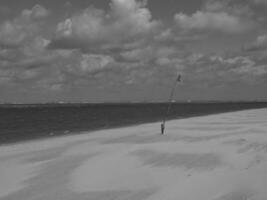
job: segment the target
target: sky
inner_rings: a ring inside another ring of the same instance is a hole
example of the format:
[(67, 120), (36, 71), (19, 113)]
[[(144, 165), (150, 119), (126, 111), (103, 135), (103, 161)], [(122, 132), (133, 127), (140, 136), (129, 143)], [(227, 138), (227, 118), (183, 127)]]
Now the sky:
[(182, 74), (182, 82), (177, 85), (175, 96), (175, 100), (220, 100), (225, 101), (248, 100), (267, 100), (267, 0), (136, 0), (19, 0), (0, 0), (0, 103), (8, 102), (19, 103), (39, 103), (63, 101), (70, 102), (143, 102), (166, 101), (178, 74)]

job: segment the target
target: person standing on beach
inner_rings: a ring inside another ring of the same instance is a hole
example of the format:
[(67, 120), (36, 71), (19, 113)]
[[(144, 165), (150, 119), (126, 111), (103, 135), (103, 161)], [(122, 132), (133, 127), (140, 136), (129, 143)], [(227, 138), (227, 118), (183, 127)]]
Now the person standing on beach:
[(163, 123), (161, 123), (161, 133), (163, 136), (165, 128), (165, 124)]

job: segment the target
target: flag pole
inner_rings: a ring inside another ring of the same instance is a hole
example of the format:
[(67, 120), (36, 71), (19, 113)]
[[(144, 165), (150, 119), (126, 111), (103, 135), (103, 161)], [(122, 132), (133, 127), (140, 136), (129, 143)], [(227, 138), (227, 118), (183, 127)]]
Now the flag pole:
[(181, 82), (181, 74), (178, 73), (177, 77), (173, 86), (169, 97), (168, 102), (167, 110), (164, 116), (163, 120), (161, 124), (161, 134), (163, 135), (165, 131), (165, 127), (166, 119), (169, 114), (171, 107), (171, 106), (173, 99), (174, 94), (176, 86), (178, 82)]

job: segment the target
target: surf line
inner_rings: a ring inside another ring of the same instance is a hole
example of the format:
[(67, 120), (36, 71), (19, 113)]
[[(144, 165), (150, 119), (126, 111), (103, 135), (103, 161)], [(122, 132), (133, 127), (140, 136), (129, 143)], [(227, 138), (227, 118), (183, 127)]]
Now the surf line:
[(165, 128), (166, 118), (168, 117), (171, 107), (173, 100), (174, 95), (177, 84), (178, 82), (179, 84), (182, 80), (182, 78), (181, 74), (178, 73), (177, 77), (172, 88), (168, 101), (168, 104), (166, 112), (163, 118), (163, 120), (161, 124), (161, 134), (162, 136), (165, 132)]

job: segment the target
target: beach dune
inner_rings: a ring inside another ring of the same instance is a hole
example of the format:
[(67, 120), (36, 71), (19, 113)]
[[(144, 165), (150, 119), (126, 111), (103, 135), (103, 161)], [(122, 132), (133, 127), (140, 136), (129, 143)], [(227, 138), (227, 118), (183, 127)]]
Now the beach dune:
[(92, 133), (35, 141), (13, 145), (0, 146), (0, 200), (106, 200), (234, 200), (267, 200), (267, 109), (250, 110), (177, 120), (166, 122), (166, 135), (160, 135), (160, 123), (153, 123), (129, 127), (97, 131)]

